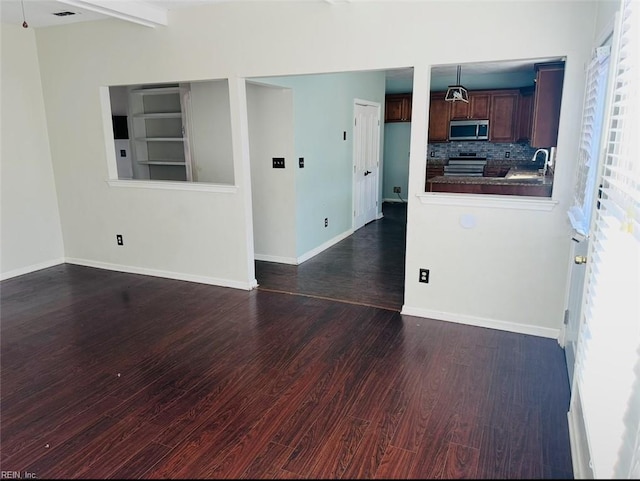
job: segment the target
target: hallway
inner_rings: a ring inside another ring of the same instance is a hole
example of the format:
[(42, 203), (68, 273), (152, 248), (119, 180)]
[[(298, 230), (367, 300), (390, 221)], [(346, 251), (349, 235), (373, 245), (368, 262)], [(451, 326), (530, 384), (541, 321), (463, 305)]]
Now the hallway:
[(323, 298), (399, 311), (403, 306), (406, 232), (406, 203), (392, 203), (384, 202), (383, 207), (383, 218), (367, 224), (352, 235), (314, 257), (297, 266), (256, 260), (256, 276), (260, 290), (283, 292), (299, 295)]

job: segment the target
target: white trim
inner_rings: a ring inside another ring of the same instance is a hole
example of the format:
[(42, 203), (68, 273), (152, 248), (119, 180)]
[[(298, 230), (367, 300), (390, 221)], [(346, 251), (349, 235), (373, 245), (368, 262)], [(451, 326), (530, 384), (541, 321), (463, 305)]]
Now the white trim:
[(0, 273), (0, 280), (4, 280), (19, 276), (40, 270), (48, 268), (65, 263), (65, 258), (58, 258), (52, 260), (46, 261), (15, 269), (4, 273)]
[(552, 211), (560, 202), (547, 198), (520, 196), (477, 194), (435, 193), (422, 193), (417, 195), (421, 203), (427, 205), (443, 205), (473, 207), (481, 207), (528, 210), (539, 211)]
[(294, 265), (298, 265), (299, 263), (298, 259), (293, 257), (289, 257), (275, 256), (272, 255), (255, 253), (254, 255), (254, 259), (260, 261), (272, 262), (276, 263)]
[(148, 27), (154, 28), (158, 26), (168, 26), (168, 9), (149, 4), (149, 2), (112, 2), (108, 0), (57, 0), (63, 3), (95, 12)]
[(340, 234), (329, 240), (317, 247), (309, 251), (302, 255), (297, 258), (298, 264), (300, 264), (311, 258), (348, 237), (354, 233), (354, 230), (351, 228), (341, 234)]
[(572, 397), (569, 410), (567, 414), (572, 464), (575, 479), (594, 479), (593, 472), (590, 466), (590, 457), (589, 446), (579, 393), (578, 383), (574, 382), (572, 388)]
[(203, 192), (226, 193), (236, 194), (238, 190), (238, 185), (213, 184), (209, 183), (176, 181), (178, 182), (166, 181), (140, 180), (119, 180), (111, 179), (106, 181), (110, 187), (141, 188), (149, 189), (168, 190), (197, 191)]
[(233, 156), (234, 176), (235, 181), (243, 186), (238, 201), (242, 204), (244, 216), (246, 271), (246, 278), (255, 280), (255, 254), (253, 212), (253, 197), (251, 175), (251, 163), (247, 99), (246, 78), (238, 78), (234, 80), (230, 78), (228, 82), (230, 109), (231, 131)]
[(402, 315), (407, 315), (433, 319), (450, 322), (511, 332), (525, 334), (554, 339), (557, 339), (559, 335), (559, 329), (554, 329), (497, 320), (461, 314), (431, 310), (403, 305), (401, 312)]
[(612, 17), (609, 21), (598, 35), (597, 35), (595, 43), (595, 48), (602, 46), (611, 38), (612, 38), (614, 34), (614, 30), (617, 18), (618, 12)]
[[(275, 256), (272, 255), (255, 253), (254, 256), (255, 260), (261, 261), (272, 262), (291, 265), (299, 265), (324, 251), (348, 237), (354, 233), (353, 229), (348, 229), (348, 230), (340, 234), (311, 250), (296, 258), (289, 257)], [(378, 219), (383, 217), (380, 213)]]
[(226, 279), (167, 271), (141, 267), (122, 265), (84, 259), (72, 258), (66, 257), (65, 262), (71, 264), (97, 268), (121, 272), (173, 279), (199, 283), (224, 287), (228, 287), (245, 290), (250, 290), (256, 288), (258, 284), (255, 278), (249, 282), (244, 282)]

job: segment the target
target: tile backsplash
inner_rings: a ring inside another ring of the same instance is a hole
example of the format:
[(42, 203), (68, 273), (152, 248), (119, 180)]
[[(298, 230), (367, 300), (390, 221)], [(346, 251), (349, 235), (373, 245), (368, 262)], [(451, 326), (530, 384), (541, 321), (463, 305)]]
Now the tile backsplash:
[(428, 145), (428, 158), (435, 160), (445, 160), (451, 157), (459, 157), (461, 152), (475, 152), (478, 157), (485, 157), (489, 160), (497, 160), (516, 163), (525, 162), (530, 162), (534, 154), (537, 149), (529, 146), (528, 142), (512, 143), (495, 143), (484, 141), (460, 141), (456, 142), (432, 143)]

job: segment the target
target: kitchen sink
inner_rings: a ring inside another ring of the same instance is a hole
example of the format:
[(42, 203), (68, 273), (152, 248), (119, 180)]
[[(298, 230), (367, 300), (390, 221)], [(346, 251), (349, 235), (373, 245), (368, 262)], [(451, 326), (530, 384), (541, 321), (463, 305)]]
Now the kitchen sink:
[(544, 181), (544, 177), (538, 171), (526, 170), (516, 170), (512, 169), (503, 177), (507, 180), (532, 181)]

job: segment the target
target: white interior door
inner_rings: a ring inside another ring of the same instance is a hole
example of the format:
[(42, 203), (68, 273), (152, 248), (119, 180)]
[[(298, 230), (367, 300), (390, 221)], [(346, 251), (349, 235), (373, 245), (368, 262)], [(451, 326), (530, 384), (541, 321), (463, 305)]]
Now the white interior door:
[(353, 226), (355, 230), (376, 219), (378, 203), (379, 160), (380, 122), (380, 104), (356, 100), (354, 110), (354, 134), (353, 138), (354, 146), (354, 201), (354, 219)]

